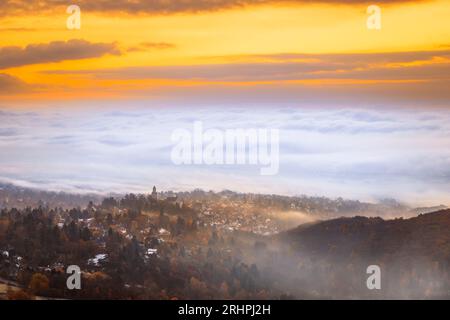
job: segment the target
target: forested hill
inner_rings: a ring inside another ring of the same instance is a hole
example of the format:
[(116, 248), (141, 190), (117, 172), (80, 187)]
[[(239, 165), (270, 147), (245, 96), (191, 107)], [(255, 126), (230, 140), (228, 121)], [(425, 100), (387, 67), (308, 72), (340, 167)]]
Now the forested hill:
[(384, 220), (380, 218), (357, 217), (349, 218), (339, 218), (301, 226), (280, 235), (283, 240), (287, 241), (298, 250), (312, 254), (318, 254), (343, 259), (357, 256), (361, 258), (380, 259), (384, 260), (390, 257), (420, 257), (425, 258), (448, 265), (450, 264), (450, 210), (447, 209), (407, 219)]

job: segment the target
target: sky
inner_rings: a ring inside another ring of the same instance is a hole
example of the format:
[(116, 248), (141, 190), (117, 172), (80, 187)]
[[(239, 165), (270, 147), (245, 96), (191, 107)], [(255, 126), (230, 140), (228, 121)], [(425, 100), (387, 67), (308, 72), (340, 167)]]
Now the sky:
[[(218, 1), (195, 0), (75, 1), (81, 10), (81, 29), (67, 30), (67, 2), (58, 0), (30, 1), (26, 0), (8, 0), (0, 2), (0, 95), (7, 104), (34, 104), (38, 101), (129, 99), (149, 99), (163, 103), (184, 101), (187, 94), (192, 101), (206, 101), (204, 96), (213, 94), (215, 101), (231, 95), (235, 101), (277, 101), (282, 97), (286, 100), (309, 100), (317, 96), (316, 91), (328, 91), (331, 99), (346, 101), (349, 94), (356, 101), (378, 101), (382, 95), (386, 101), (425, 101), (429, 104), (444, 106), (449, 99), (448, 85), (450, 42), (450, 3), (446, 1), (381, 1), (377, 3), (381, 10), (381, 30), (369, 30), (366, 25), (368, 4), (365, 0), (335, 1), (222, 0)], [(265, 91), (265, 97), (259, 97), (259, 91)]]
[[(217, 1), (195, 0), (76, 1), (44, 0), (37, 1), (8, 0), (0, 2), (0, 141), (2, 146), (0, 179), (54, 189), (146, 191), (156, 182), (163, 187), (181, 190), (195, 187), (289, 194), (301, 193), (367, 199), (391, 196), (419, 204), (450, 203), (447, 195), (450, 188), (448, 134), (450, 55), (450, 1), (441, 0), (340, 1), (332, 0), (221, 0)], [(189, 128), (199, 119), (209, 127), (234, 128), (263, 127), (280, 129), (280, 174), (273, 177), (260, 177), (249, 167), (174, 167), (169, 161), (171, 131), (177, 128)], [(66, 26), (68, 4), (77, 4), (81, 9), (81, 29), (69, 30)], [(366, 26), (368, 4), (377, 4), (381, 10), (381, 30), (371, 30)]]

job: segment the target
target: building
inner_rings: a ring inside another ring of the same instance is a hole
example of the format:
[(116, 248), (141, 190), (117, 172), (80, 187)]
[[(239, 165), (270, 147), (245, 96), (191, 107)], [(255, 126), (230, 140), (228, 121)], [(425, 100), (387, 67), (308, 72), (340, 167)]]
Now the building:
[(154, 200), (157, 200), (157, 193), (156, 188), (157, 187), (153, 186), (153, 190), (151, 195)]

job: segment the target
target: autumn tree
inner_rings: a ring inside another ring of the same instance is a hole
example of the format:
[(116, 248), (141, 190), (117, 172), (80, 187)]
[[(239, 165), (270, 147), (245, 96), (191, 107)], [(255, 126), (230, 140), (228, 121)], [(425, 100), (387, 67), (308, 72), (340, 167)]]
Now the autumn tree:
[(32, 277), (28, 286), (30, 290), (33, 294), (44, 294), (48, 291), (49, 287), (49, 279), (43, 274), (39, 273), (35, 273)]

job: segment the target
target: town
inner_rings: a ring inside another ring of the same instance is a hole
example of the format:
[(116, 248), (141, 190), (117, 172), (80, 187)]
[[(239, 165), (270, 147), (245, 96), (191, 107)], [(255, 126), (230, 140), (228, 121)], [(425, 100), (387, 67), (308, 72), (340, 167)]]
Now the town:
[[(304, 291), (296, 292), (287, 276), (293, 269), (303, 273), (305, 278), (302, 283), (309, 286), (306, 279), (312, 279), (316, 272), (329, 272), (332, 262), (324, 262), (317, 266), (314, 258), (293, 254), (292, 246), (284, 242), (283, 235), (296, 226), (339, 217), (386, 213), (406, 216), (415, 211), (394, 201), (372, 204), (352, 200), (253, 194), (245, 194), (228, 191), (219, 192), (196, 190), (189, 192), (158, 192), (155, 186), (150, 194), (127, 194), (121, 197), (105, 197), (100, 202), (89, 201), (85, 207), (58, 207), (63, 198), (69, 203), (86, 200), (88, 196), (74, 196), (39, 191), (40, 201), (31, 203), (37, 199), (32, 190), (8, 186), (1, 189), (0, 195), (3, 205), (0, 214), (0, 298), (17, 299), (33, 298), (48, 299), (104, 298), (113, 299), (269, 299), (322, 296), (331, 292), (324, 285), (311, 293)], [(67, 266), (78, 266), (82, 275), (81, 291), (66, 287)], [(12, 202), (23, 206), (9, 207)], [(295, 272), (290, 276), (298, 278)]]

